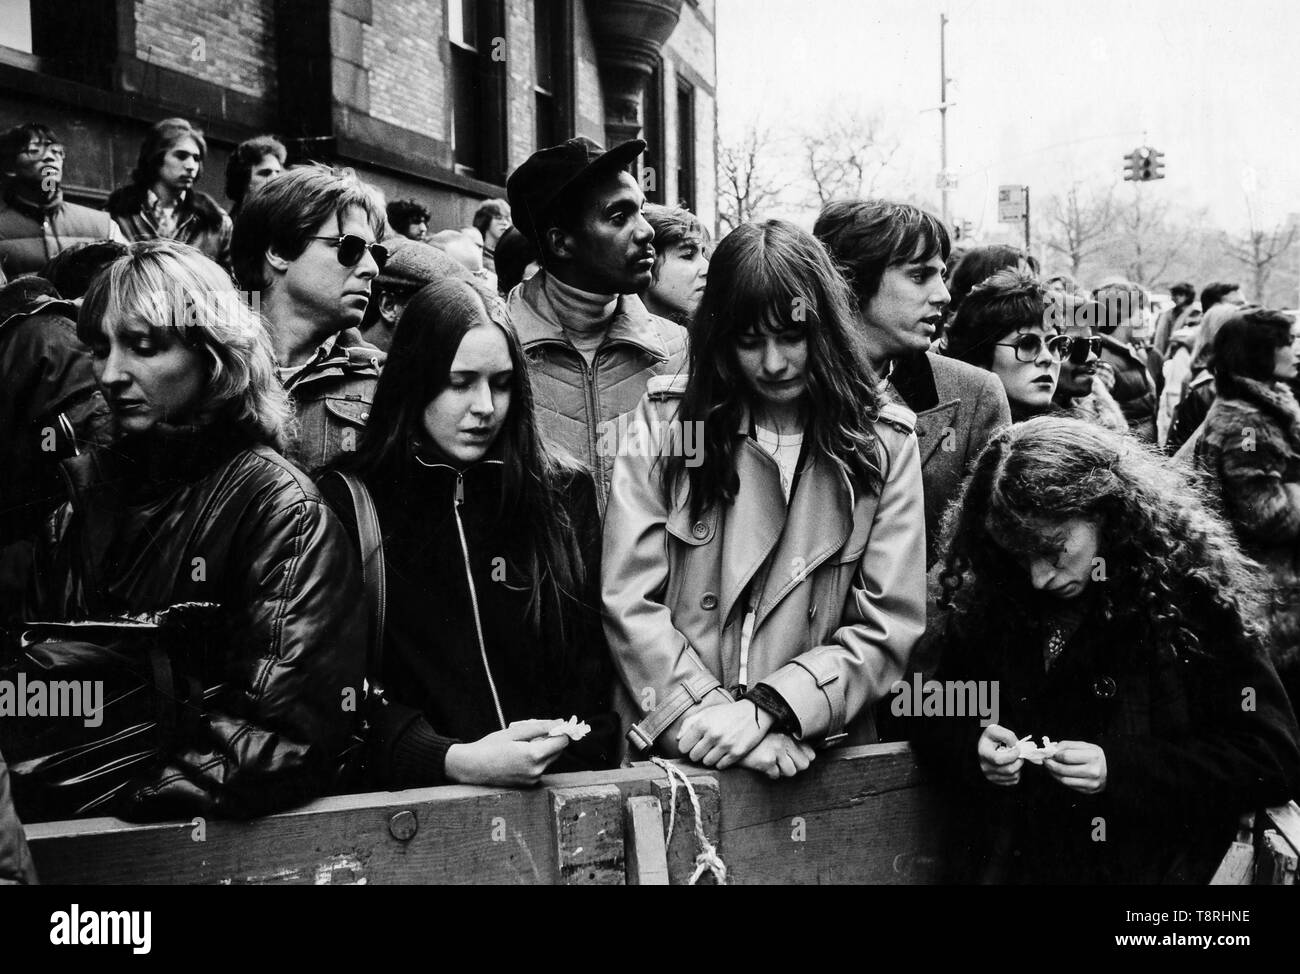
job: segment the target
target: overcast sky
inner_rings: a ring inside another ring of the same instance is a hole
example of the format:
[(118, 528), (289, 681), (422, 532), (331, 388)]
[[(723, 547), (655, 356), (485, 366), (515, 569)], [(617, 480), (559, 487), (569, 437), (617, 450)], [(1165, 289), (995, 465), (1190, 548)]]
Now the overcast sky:
[(1258, 222), (1269, 225), (1300, 209), (1300, 4), (1276, 0), (717, 0), (720, 133), (725, 142), (754, 117), (776, 129), (805, 123), (832, 108), (882, 114), (889, 132), (903, 142), (890, 178), (938, 201), (939, 117), (931, 108), (939, 103), (939, 12), (947, 12), (949, 96), (949, 165), (961, 182), (951, 197), (953, 216), (987, 226), (996, 220), (996, 186), (1026, 182), (1035, 198), (1066, 188), (1073, 179), (1088, 183), (1120, 179), (1125, 155), (1144, 141), (1165, 153), (1167, 179), (1141, 187), (1190, 208), (1208, 207), (1210, 220), (1235, 231), (1247, 223), (1247, 192)]

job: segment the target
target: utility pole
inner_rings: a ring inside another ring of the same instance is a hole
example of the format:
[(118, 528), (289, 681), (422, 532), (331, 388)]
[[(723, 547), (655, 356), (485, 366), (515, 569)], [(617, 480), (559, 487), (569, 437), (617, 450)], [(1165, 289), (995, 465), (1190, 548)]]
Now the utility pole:
[(943, 175), (942, 198), (942, 218), (945, 228), (948, 224), (950, 210), (949, 203), (946, 112), (948, 107), (947, 101), (946, 46), (946, 27), (948, 20), (945, 13), (940, 12), (940, 41), (941, 99), (939, 107), (941, 122), (941, 171)]

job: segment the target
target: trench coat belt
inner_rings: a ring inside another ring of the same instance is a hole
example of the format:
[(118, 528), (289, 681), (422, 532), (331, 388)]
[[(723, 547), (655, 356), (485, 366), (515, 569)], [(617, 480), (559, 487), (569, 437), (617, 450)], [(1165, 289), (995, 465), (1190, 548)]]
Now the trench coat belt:
[(639, 751), (648, 750), (662, 733), (687, 711), (701, 702), (708, 693), (717, 690), (730, 700), (731, 696), (723, 689), (719, 680), (710, 673), (704, 672), (693, 675), (679, 683), (664, 702), (653, 710), (639, 723), (632, 726), (626, 735), (629, 742)]

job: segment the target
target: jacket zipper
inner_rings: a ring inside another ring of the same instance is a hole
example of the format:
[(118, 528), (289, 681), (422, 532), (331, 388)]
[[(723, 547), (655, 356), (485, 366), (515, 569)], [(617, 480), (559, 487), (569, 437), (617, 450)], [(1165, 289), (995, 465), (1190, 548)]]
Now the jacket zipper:
[(506, 730), (507, 726), (489, 663), (482, 628), (475, 584), (472, 575), (469, 553), (460, 510), (464, 500), (464, 488), (463, 473), (457, 472), (453, 510), (464, 560), (465, 571), (470, 594), (478, 643), (489, 687), (498, 719), (502, 730)]

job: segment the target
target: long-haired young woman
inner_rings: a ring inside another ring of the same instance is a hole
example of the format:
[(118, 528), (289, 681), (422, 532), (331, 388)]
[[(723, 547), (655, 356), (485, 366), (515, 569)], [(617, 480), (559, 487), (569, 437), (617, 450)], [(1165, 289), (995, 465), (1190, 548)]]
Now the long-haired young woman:
[(1002, 882), (1206, 882), (1228, 847), (1241, 814), (1294, 796), (1300, 776), (1295, 719), (1263, 647), (1256, 566), (1240, 553), (1229, 527), (1206, 506), (1195, 487), (1128, 436), (1065, 417), (1040, 417), (999, 432), (978, 460), (958, 505), (948, 513), (946, 562), (941, 581), (949, 613), (931, 624), (940, 642), (940, 686), (984, 688), (994, 713), (915, 717), (910, 729), (923, 757), (937, 765), (935, 780), (957, 789), (954, 843), (946, 858), (963, 878)]
[[(387, 590), (381, 671), (370, 678), (384, 688), (384, 702), (370, 711), (372, 766), (377, 784), (397, 788), (453, 782), (504, 785), (532, 784), (547, 768), (576, 770), (613, 764), (616, 727), (609, 700), (613, 677), (596, 609), (600, 527), (591, 476), (563, 463), (544, 446), (536, 426), (525, 360), (501, 299), (482, 283), (447, 278), (415, 293), (399, 321), (365, 432), (355, 452), (336, 465), (360, 478), (374, 501), (382, 544)], [(338, 477), (326, 474), (320, 484), (359, 540), (353, 499)], [(583, 741), (549, 733), (571, 715), (589, 722), (595, 730)]]
[(693, 335), (689, 378), (655, 378), (628, 424), (615, 468), (605, 527), (602, 583), (606, 630), (622, 679), (632, 744), (722, 768), (739, 762), (773, 776), (792, 775), (807, 767), (816, 746), (875, 739), (870, 709), (902, 672), (924, 622), (925, 534), (919, 455), (909, 410), (882, 401), (851, 308), (850, 293), (821, 244), (791, 223), (772, 221), (738, 227), (716, 249)]

